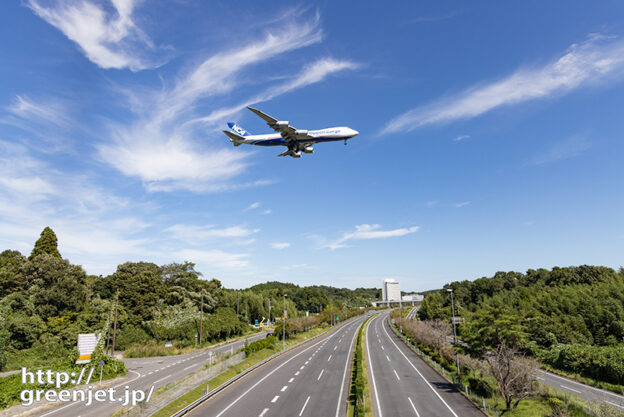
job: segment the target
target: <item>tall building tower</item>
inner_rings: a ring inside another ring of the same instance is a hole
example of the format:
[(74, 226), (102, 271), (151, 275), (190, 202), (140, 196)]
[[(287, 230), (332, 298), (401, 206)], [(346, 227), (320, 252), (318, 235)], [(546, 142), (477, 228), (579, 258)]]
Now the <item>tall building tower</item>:
[(383, 301), (400, 301), (401, 297), (400, 284), (394, 279), (384, 279), (382, 283), (382, 297)]

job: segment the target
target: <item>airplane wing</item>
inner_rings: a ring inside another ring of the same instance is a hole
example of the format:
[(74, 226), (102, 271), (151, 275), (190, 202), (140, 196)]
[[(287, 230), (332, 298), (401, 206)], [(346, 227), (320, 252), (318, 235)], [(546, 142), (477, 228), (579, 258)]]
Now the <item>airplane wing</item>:
[(314, 137), (309, 135), (307, 130), (299, 130), (292, 126), (290, 124), (288, 121), (280, 121), (266, 114), (261, 111), (254, 108), (248, 106), (247, 108), (266, 121), (268, 126), (269, 126), (277, 132), (279, 132), (284, 139), (289, 142), (297, 140), (306, 139), (313, 139)]

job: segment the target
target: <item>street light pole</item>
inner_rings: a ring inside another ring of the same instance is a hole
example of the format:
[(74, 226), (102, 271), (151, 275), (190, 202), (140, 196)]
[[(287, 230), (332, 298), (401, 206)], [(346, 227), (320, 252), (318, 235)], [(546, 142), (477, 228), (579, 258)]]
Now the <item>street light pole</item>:
[[(446, 291), (450, 292), (451, 296), (452, 308), (452, 317), (453, 325), (454, 339), (455, 349), (457, 349), (457, 336), (455, 317), (454, 303), (453, 290), (454, 289), (450, 288)], [(456, 365), (457, 369), (458, 383), (460, 380), (460, 372), (459, 359), (457, 350), (456, 351)]]
[(286, 296), (287, 296), (284, 292), (283, 297), (284, 308), (283, 313), (283, 320), (282, 324), (283, 330), (283, 350), (285, 350), (285, 335), (286, 315)]
[(271, 327), (271, 299), (269, 296), (268, 303), (268, 327)]

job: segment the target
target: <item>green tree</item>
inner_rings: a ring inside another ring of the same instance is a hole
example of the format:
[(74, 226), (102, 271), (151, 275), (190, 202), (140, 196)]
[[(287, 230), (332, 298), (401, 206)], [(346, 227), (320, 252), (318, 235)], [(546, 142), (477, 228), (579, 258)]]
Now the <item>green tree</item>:
[(49, 227), (45, 227), (41, 233), (40, 238), (36, 242), (32, 251), (29, 257), (29, 261), (33, 259), (37, 256), (41, 254), (48, 254), (60, 259), (62, 258), (58, 250), (57, 246), (58, 242), (57, 237), (53, 230)]

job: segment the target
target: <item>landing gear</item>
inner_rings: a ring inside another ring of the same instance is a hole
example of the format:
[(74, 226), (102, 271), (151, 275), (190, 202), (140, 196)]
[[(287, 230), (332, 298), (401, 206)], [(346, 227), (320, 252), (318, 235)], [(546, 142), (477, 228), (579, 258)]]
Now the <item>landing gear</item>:
[(344, 140), (344, 144), (346, 147), (347, 143), (347, 139)]

